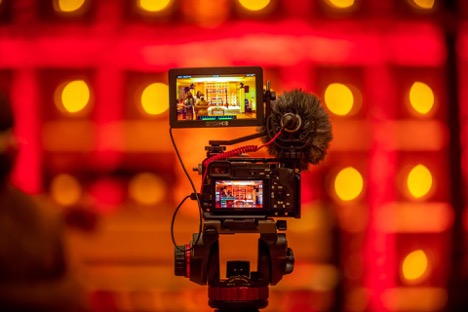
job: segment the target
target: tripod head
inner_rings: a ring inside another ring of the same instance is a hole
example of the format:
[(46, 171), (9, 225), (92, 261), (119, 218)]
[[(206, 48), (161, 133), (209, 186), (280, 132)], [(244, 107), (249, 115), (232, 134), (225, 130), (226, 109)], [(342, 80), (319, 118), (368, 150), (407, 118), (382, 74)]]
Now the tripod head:
[[(187, 246), (178, 246), (175, 250), (175, 275), (189, 278), (192, 282), (202, 285), (208, 284), (208, 301), (210, 306), (223, 312), (246, 311), (256, 311), (267, 306), (269, 293), (268, 285), (275, 285), (282, 279), (283, 275), (291, 273), (294, 267), (294, 257), (292, 249), (288, 247), (285, 233), (277, 233), (278, 230), (286, 230), (286, 222), (268, 219), (245, 219), (207, 220), (204, 225), (203, 233), (193, 235), (193, 239)], [(250, 272), (250, 262), (236, 260), (227, 262), (226, 279), (220, 279), (219, 246), (219, 234), (232, 234), (235, 233), (259, 233), (258, 246), (257, 272)]]

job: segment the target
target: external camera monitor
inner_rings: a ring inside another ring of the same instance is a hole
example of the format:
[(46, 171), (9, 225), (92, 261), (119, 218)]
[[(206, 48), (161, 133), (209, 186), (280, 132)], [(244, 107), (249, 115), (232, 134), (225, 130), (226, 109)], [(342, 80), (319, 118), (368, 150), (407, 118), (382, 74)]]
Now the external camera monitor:
[(264, 120), (263, 93), (263, 72), (261, 67), (220, 67), (216, 68), (178, 68), (169, 70), (169, 97), (170, 125), (174, 128), (226, 127), (247, 126), (259, 126), (263, 124)]

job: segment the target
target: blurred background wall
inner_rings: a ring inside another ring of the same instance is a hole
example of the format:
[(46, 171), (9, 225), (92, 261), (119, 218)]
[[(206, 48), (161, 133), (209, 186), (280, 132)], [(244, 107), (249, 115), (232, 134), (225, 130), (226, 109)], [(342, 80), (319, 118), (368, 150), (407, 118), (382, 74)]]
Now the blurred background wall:
[[(17, 118), (16, 133), (20, 139), (21, 151), (13, 182), (31, 195), (41, 194), (54, 201), (66, 214), (68, 223), (67, 238), (70, 258), (92, 299), (93, 311), (209, 311), (206, 288), (174, 275), (170, 222), (177, 203), (191, 191), (169, 139), (167, 70), (174, 67), (237, 66), (260, 65), (276, 93), (297, 88), (316, 93), (329, 113), (335, 135), (325, 161), (302, 174), (302, 219), (288, 221), (287, 237), (296, 259), (295, 271), (270, 290), (270, 304), (264, 311), (454, 311), (464, 305), (466, 271), (465, 240), (468, 227), (463, 191), (468, 173), (467, 137), (468, 103), (468, 2), (460, 0), (292, 0), (0, 0), (0, 89), (11, 96)], [(204, 147), (210, 139), (229, 139), (256, 132), (255, 128), (174, 130), (175, 139), (187, 168), (196, 167), (205, 157)], [(248, 234), (221, 238), (222, 259), (237, 257), (256, 258), (256, 242)], [(193, 203), (185, 204), (174, 225), (177, 243), (186, 245), (198, 228), (198, 211)], [(202, 178), (191, 172), (197, 186)]]

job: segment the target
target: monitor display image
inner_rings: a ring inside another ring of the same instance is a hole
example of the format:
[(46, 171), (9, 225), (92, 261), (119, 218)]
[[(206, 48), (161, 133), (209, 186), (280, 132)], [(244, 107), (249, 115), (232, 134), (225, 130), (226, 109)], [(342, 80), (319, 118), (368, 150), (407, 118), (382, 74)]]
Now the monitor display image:
[(205, 127), (254, 126), (261, 125), (263, 118), (263, 93), (262, 70), (257, 67), (230, 67), (226, 68), (176, 69), (170, 71), (170, 97), (171, 127)]
[(225, 208), (232, 209), (240, 208), (245, 209), (263, 209), (263, 180), (219, 180), (215, 182), (215, 209), (221, 209)]

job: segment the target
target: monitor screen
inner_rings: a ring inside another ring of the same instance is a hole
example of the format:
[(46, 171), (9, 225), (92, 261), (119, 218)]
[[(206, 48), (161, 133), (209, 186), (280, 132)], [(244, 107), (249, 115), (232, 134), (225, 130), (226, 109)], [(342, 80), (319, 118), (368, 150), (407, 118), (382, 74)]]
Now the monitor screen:
[(263, 187), (264, 180), (217, 180), (215, 183), (214, 209), (242, 209), (249, 210), (262, 209), (264, 208)]
[(170, 110), (170, 119), (171, 127), (178, 128), (213, 127), (258, 126), (263, 124), (264, 115), (263, 100), (263, 76), (261, 67), (221, 67), (219, 68), (185, 68), (173, 69), (169, 70)]

